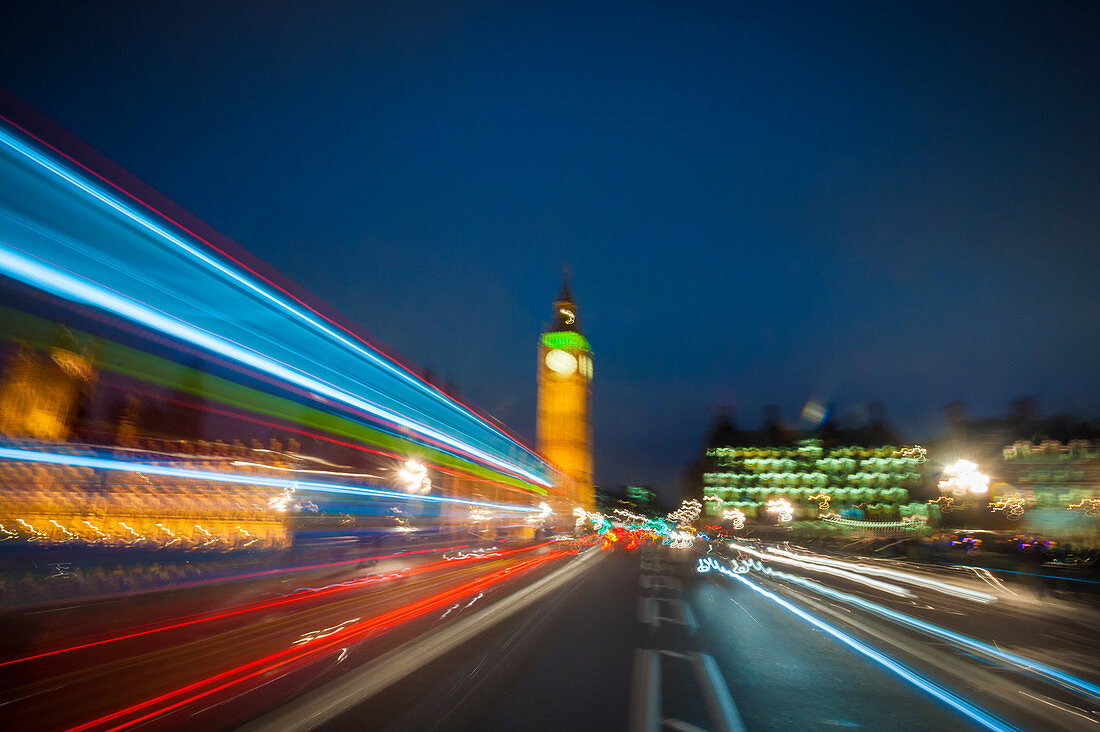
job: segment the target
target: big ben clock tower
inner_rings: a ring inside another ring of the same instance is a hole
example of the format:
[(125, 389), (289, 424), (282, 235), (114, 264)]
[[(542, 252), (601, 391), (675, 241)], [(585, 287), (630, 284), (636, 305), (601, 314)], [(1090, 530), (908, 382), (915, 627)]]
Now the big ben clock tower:
[(555, 303), (552, 325), (541, 335), (538, 354), (537, 450), (575, 482), (575, 493), (572, 497), (587, 510), (593, 510), (594, 504), (591, 408), (591, 383), (593, 372), (590, 346), (581, 332), (577, 311), (566, 274), (563, 278), (562, 289)]

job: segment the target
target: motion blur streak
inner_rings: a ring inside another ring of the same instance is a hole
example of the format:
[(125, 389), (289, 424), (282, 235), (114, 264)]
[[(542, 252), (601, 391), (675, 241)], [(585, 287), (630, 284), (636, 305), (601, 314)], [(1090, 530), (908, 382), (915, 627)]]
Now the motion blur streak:
[[(265, 420), (236, 411), (219, 409), (206, 405), (200, 405), (176, 399), (166, 399), (168, 403), (213, 414), (223, 415), (235, 419), (309, 437), (322, 441), (363, 452), (395, 459), (401, 459), (397, 452), (388, 452), (352, 442), (337, 439), (314, 430), (308, 430), (286, 424), (281, 424)], [(461, 476), (467, 480), (489, 484), (500, 485), (499, 481), (478, 478), (469, 471), (461, 472), (450, 470), (438, 464), (428, 463), (433, 468), (450, 475)], [(150, 392), (138, 389), (131, 386), (126, 389), (131, 393), (153, 399), (158, 398)], [(265, 465), (264, 469), (291, 470)], [(551, 490), (560, 494), (562, 490), (550, 485)], [(330, 472), (335, 475), (349, 475), (346, 473)], [(233, 465), (249, 465), (238, 461)]]
[[(0, 141), (15, 151), (83, 191), (127, 218), (174, 245), (257, 294), (290, 313), (309, 325), (416, 387), (442, 404), (491, 429), (498, 430), (466, 407), (440, 393), (433, 387), (404, 369), (395, 367), (372, 350), (365, 349), (298, 309), (173, 234), (128, 206), (90, 185), (4, 131), (0, 129)], [(271, 285), (328, 322), (332, 321), (245, 265), (132, 195), (94, 173), (99, 178), (158, 216), (168, 221)], [(517, 446), (534, 456), (527, 448), (517, 441), (513, 440)], [(345, 327), (337, 326), (346, 332), (351, 333)], [(367, 343), (357, 336), (360, 342)]]
[[(0, 612), (12, 623), (0, 650), (0, 667), (10, 668), (0, 701), (9, 727), (55, 729), (128, 728), (202, 699), (170, 722), (188, 723), (201, 714), (204, 728), (231, 728), (274, 705), (380, 660), (390, 643), (472, 617), (502, 617), (497, 601), (539, 581), (537, 568), (599, 541), (570, 517), (591, 508), (590, 485), (522, 444), (516, 436), (415, 373), (270, 278), (140, 200), (36, 136), (0, 119), (0, 488)], [(595, 512), (592, 520), (607, 534), (612, 526)]]
[(1039, 662), (1008, 652), (989, 644), (901, 613), (853, 595), (829, 588), (807, 579), (775, 571), (774, 576), (790, 581), (837, 600), (855, 605), (878, 615), (934, 636), (939, 637), (999, 659), (1032, 674), (1052, 679), (1093, 699), (1100, 700), (1100, 687), (1085, 680)]
[[(544, 543), (486, 554), (471, 553), (405, 569), (390, 576), (378, 577), (373, 576), (357, 580), (352, 580), (333, 587), (304, 591), (285, 598), (243, 606), (227, 611), (177, 619), (156, 627), (133, 631), (108, 638), (1, 662), (0, 667), (143, 636), (284, 605), (307, 599), (314, 599), (341, 591), (355, 589), (396, 577), (405, 577), (491, 557), (495, 558), (533, 550), (547, 546), (554, 542)], [(364, 557), (346, 561), (266, 571), (241, 576), (246, 577), (268, 575), (278, 572), (289, 572), (332, 567), (361, 562), (403, 557), (430, 552), (437, 553), (466, 548), (462, 546)]]
[(0, 448), (0, 459), (17, 460), (174, 477), (263, 486), (288, 489), (380, 497), (402, 501), (418, 501), (434, 503), (450, 503), (481, 506), (508, 511), (527, 513), (537, 513), (541, 510), (536, 507), (488, 503), (470, 500), (428, 495), (420, 495), (334, 484), (227, 473), (221, 473), (122, 461), (118, 460), (57, 453), (51, 453), (9, 448)]
[[(1053, 579), (1063, 582), (1068, 582), (1088, 584), (1100, 584), (1100, 580), (1096, 580), (1058, 575), (1019, 571), (996, 568), (987, 568), (983, 571), (1023, 576)], [(947, 563), (943, 566), (959, 567), (971, 570), (974, 568), (969, 565)]]
[[(162, 212), (153, 207), (58, 149), (1, 114), (0, 119), (85, 171), (141, 206), (195, 238), (278, 290), (316, 315), (339, 328), (376, 352), (375, 347), (348, 329), (313, 308), (291, 293), (231, 255)], [(66, 179), (71, 180), (54, 166), (47, 163), (38, 156), (28, 154), (27, 148), (15, 144), (15, 149)], [(431, 384), (404, 369), (394, 372), (415, 380), (432, 391), (433, 395), (447, 401)], [(393, 359), (383, 354), (378, 354), (395, 364)], [(373, 358), (373, 354), (364, 354)], [(308, 322), (308, 317), (303, 316)]]
[(759, 552), (742, 545), (731, 543), (730, 547), (739, 551), (764, 560), (790, 564), (811, 571), (829, 574), (901, 597), (913, 597), (912, 593), (905, 589), (891, 584), (863, 577), (857, 574), (826, 566), (821, 566), (807, 562), (785, 557), (779, 557)]
[(734, 575), (733, 578), (784, 608), (803, 620), (835, 638), (859, 653), (881, 665), (895, 674), (965, 715), (986, 729), (1007, 732), (1017, 729), (963, 698), (921, 676), (895, 660), (797, 606), (785, 599), (741, 575)]
[(991, 594), (946, 583), (914, 574), (867, 565), (837, 560), (817, 555), (798, 554), (780, 549), (772, 546), (768, 551), (775, 554), (812, 563), (835, 567), (842, 567), (861, 573), (888, 577), (901, 581), (935, 590), (957, 597), (985, 603), (997, 601), (997, 597)]
[[(146, 217), (14, 137), (9, 131), (0, 130), (0, 144), (20, 157), (8, 157), (4, 172), (11, 177), (7, 205), (0, 207), (4, 223), (0, 270), (9, 276), (70, 301), (91, 305), (194, 345), (394, 425), (542, 486), (549, 486), (545, 464), (517, 440), (403, 370), (395, 368), (288, 303)], [(41, 213), (44, 183), (53, 194), (80, 198), (64, 228), (58, 224), (57, 210)], [(187, 282), (172, 278), (182, 252), (196, 268)], [(119, 216), (126, 221), (127, 255), (120, 257)], [(313, 365), (332, 374), (328, 380), (292, 363)], [(367, 390), (380, 395), (392, 406), (386, 407), (362, 397)], [(192, 325), (179, 315), (189, 311), (203, 320), (204, 328)], [(282, 319), (288, 327), (273, 338), (272, 319)], [(401, 390), (391, 383), (379, 391), (379, 380), (400, 379)], [(528, 468), (512, 457), (521, 453)], [(365, 382), (355, 375), (372, 371)], [(101, 221), (104, 212), (116, 220)], [(156, 300), (162, 307), (143, 304)], [(415, 410), (418, 420), (405, 415)], [(372, 368), (364, 370), (364, 357)], [(447, 409), (438, 411), (442, 399)]]
[(295, 368), (286, 366), (279, 360), (260, 354), (253, 349), (241, 346), (227, 338), (218, 336), (110, 290), (87, 279), (64, 274), (53, 265), (43, 264), (17, 255), (11, 247), (6, 251), (0, 250), (0, 270), (9, 276), (67, 299), (101, 308), (219, 355), (226, 357), (309, 391), (335, 400), (390, 423), (406, 428), (461, 452), (544, 486), (550, 485), (544, 478), (455, 439), (446, 434), (384, 408)]
[(203, 691), (112, 727), (106, 728), (106, 732), (123, 729), (160, 715), (216, 692), (285, 666), (361, 640), (372, 632), (406, 622), (497, 583), (514, 574), (560, 557), (576, 553), (569, 550), (562, 550), (537, 558), (523, 561), (488, 574), (433, 596), (345, 627), (325, 637), (325, 643), (317, 644), (312, 641), (286, 649), (193, 683), (72, 728), (66, 732), (79, 732), (108, 723), (135, 712), (242, 673), (247, 672)]

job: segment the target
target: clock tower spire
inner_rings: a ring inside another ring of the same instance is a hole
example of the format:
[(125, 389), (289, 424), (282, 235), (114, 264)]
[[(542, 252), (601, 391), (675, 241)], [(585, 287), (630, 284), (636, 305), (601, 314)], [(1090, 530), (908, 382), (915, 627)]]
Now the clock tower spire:
[(590, 347), (581, 330), (576, 304), (570, 286), (568, 269), (563, 272), (562, 288), (556, 300), (551, 325), (543, 332), (539, 343), (537, 432), (537, 447), (539, 452), (565, 474), (569, 481), (565, 492), (576, 504), (593, 511), (594, 505), (591, 405), (592, 360)]

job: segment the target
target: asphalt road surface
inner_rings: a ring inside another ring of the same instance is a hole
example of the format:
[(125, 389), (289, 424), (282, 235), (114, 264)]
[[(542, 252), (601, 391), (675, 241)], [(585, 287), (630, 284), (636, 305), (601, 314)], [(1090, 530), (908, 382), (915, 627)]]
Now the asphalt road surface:
[(501, 551), (446, 551), (296, 575), (291, 581), (269, 578), (114, 605), (40, 609), (5, 622), (21, 632), (5, 636), (1, 708), (11, 729), (244, 729), (248, 732), (305, 730), (759, 730), (1095, 729), (1100, 721), (1098, 614), (1091, 607), (999, 581), (981, 570), (829, 554), (777, 544), (702, 544), (687, 548), (621, 541), (610, 548), (552, 543)]
[[(702, 729), (892, 729), (1088, 729), (1097, 726), (1095, 641), (1096, 613), (1086, 606), (1039, 597), (1026, 588), (1006, 586), (979, 572), (858, 558), (814, 555), (821, 563), (805, 570), (801, 555), (787, 563), (764, 561), (731, 549), (646, 547), (608, 552), (576, 579), (541, 602), (438, 659), (382, 693), (325, 721), (325, 730)], [(750, 565), (748, 573), (699, 571), (701, 559), (729, 567)], [(868, 571), (855, 573), (845, 562)]]

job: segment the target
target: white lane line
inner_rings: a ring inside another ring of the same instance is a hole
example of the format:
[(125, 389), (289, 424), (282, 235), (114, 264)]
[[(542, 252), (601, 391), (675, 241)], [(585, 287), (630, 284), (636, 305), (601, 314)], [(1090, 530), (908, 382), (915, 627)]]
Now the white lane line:
[(677, 606), (681, 611), (681, 616), (684, 625), (688, 626), (689, 630), (692, 632), (698, 631), (699, 626), (694, 614), (689, 603), (677, 601)]
[(640, 575), (639, 580), (639, 586), (644, 589), (651, 589), (659, 592), (666, 590), (673, 592), (678, 592), (682, 591), (682, 586), (677, 578), (658, 575)]
[[(699, 626), (689, 604), (680, 600), (654, 597), (639, 598), (639, 621), (652, 626), (652, 630), (656, 630), (663, 622), (683, 626), (691, 633), (697, 632)], [(668, 607), (667, 614), (661, 607)]]
[(635, 653), (631, 699), (629, 728), (630, 732), (658, 732), (660, 726), (659, 711), (661, 704), (660, 677), (660, 655), (650, 649), (636, 649)]
[(662, 726), (683, 732), (709, 732), (687, 721), (663, 716), (663, 703), (661, 689), (664, 670), (663, 657), (690, 663), (694, 671), (694, 675), (703, 697), (708, 719), (712, 726), (710, 732), (746, 732), (739, 713), (730, 695), (724, 679), (713, 658), (707, 654), (694, 652), (686, 654), (664, 649), (636, 649), (635, 653), (628, 729), (632, 732), (657, 732)]
[(688, 654), (669, 650), (665, 649), (662, 649), (656, 652), (661, 653), (659, 654), (672, 658), (690, 661), (692, 660), (692, 656)]
[(679, 732), (709, 732), (709, 731), (681, 720), (663, 718), (661, 721), (662, 726), (668, 727)]
[(692, 658), (697, 680), (702, 690), (710, 718), (716, 725), (717, 732), (745, 732), (745, 727), (730, 694), (725, 681), (714, 659), (709, 654), (693, 653)]

